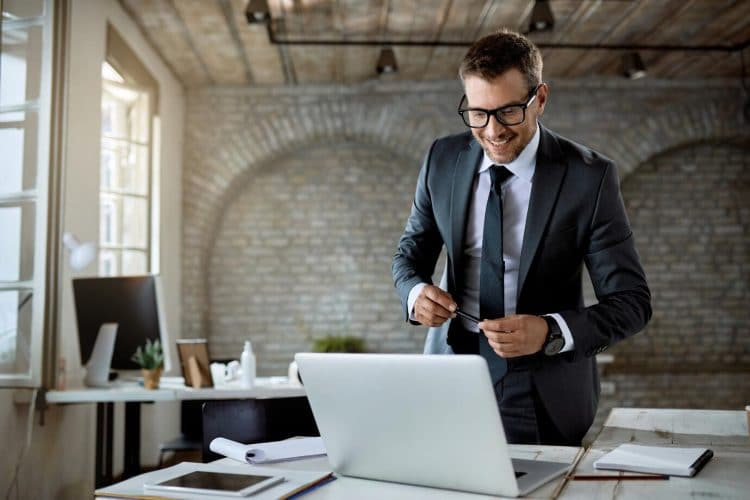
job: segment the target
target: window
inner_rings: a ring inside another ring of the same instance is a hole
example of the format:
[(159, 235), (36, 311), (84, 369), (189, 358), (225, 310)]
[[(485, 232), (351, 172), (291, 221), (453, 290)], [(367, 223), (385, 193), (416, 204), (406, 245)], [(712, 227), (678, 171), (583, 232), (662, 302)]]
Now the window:
[(0, 387), (34, 387), (41, 383), (42, 347), (46, 308), (45, 299), (47, 260), (48, 213), (52, 75), (52, 19), (54, 3), (50, 0), (2, 0), (1, 5), (0, 28), (0, 149), (3, 155), (0, 164), (0, 357)]
[[(129, 81), (107, 61), (102, 64), (102, 100), (100, 188), (100, 237), (99, 274), (104, 276), (142, 274), (152, 271), (149, 265), (152, 250), (151, 239), (151, 224), (155, 212), (152, 208), (151, 185), (152, 174), (151, 161), (151, 125), (153, 121), (151, 89)], [(114, 33), (110, 28), (110, 36)]]

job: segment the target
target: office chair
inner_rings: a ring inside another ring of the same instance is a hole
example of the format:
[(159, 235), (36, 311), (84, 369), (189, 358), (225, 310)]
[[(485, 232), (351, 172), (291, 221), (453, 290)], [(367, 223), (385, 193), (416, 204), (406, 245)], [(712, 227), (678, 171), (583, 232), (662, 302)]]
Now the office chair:
[[(181, 434), (175, 438), (159, 444), (159, 455), (158, 466), (161, 467), (165, 453), (174, 452), (202, 451), (202, 438), (203, 434), (202, 413), (202, 407), (205, 400), (181, 400)], [(208, 349), (207, 344), (193, 343), (189, 340), (178, 341), (178, 351), (180, 354), (180, 360), (182, 373), (185, 377), (185, 369), (183, 365), (183, 352), (180, 346), (190, 346), (195, 349), (197, 345), (205, 350), (205, 356), (208, 356)], [(232, 359), (213, 359), (212, 362), (227, 363)]]
[(235, 400), (220, 400), (206, 401), (203, 407), (203, 462), (209, 462), (223, 457), (210, 451), (209, 447), (212, 440), (217, 437), (222, 437), (245, 444), (281, 440), (296, 436), (318, 436), (319, 432), (306, 396), (286, 398)]
[(159, 444), (159, 451), (158, 468), (162, 466), (165, 453), (173, 452), (202, 451), (202, 407), (203, 401), (197, 400), (183, 400), (181, 403), (181, 416), (180, 435), (175, 438)]

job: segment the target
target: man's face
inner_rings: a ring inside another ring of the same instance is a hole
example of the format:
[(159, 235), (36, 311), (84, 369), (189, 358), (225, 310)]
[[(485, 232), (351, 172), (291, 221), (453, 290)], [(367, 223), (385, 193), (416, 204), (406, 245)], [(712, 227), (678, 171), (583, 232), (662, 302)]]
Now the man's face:
[[(525, 119), (521, 124), (509, 126), (502, 125), (493, 115), (485, 128), (472, 128), (471, 131), (490, 159), (498, 164), (508, 164), (517, 158), (536, 132), (537, 118), (543, 114), (547, 93), (547, 84), (540, 84), (534, 100), (525, 111)], [(467, 101), (464, 107), (490, 110), (511, 105), (523, 104), (528, 100), (530, 90), (521, 72), (512, 68), (489, 82), (478, 76), (470, 75), (465, 77), (464, 84)]]

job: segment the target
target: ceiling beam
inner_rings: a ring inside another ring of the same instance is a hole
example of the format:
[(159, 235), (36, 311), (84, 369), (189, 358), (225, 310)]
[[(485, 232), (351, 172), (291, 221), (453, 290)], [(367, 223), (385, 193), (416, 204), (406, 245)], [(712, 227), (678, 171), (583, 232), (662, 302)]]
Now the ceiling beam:
[(235, 23), (231, 2), (230, 0), (219, 0), (220, 6), (225, 18), (226, 23), (232, 39), (242, 62), (247, 83), (251, 84), (255, 82), (252, 70), (243, 44), (239, 34), (237, 26)]
[(169, 0), (167, 3), (171, 8), (174, 14), (175, 19), (179, 22), (179, 31), (198, 62), (200, 67), (205, 74), (210, 84), (212, 85), (216, 83), (213, 77), (195, 44), (193, 38), (190, 34), (188, 27), (177, 6), (175, 5), (174, 0)]

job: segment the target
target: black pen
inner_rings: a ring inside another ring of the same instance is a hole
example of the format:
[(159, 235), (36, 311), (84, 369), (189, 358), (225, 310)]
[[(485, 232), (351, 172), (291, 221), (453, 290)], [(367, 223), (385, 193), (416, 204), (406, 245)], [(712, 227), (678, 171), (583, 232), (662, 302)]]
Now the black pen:
[(579, 474), (577, 475), (568, 476), (568, 479), (577, 480), (597, 481), (598, 480), (669, 480), (671, 476), (658, 474), (654, 475), (649, 474), (637, 475), (613, 475)]
[(474, 323), (477, 324), (481, 321), (480, 319), (467, 313), (463, 311), (459, 308), (457, 308), (455, 312), (458, 316), (464, 319)]

